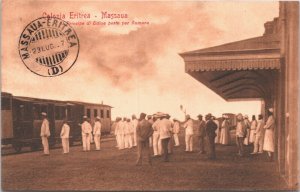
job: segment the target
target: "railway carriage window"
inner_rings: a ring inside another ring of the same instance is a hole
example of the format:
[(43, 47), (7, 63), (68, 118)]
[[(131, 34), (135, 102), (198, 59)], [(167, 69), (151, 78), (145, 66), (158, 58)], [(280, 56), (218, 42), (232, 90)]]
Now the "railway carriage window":
[(87, 117), (90, 118), (91, 116), (91, 110), (89, 109), (87, 109)]
[(34, 120), (37, 120), (41, 118), (39, 118), (40, 116), (40, 106), (38, 105), (34, 105), (33, 108), (33, 116)]
[(72, 110), (71, 106), (68, 106), (67, 109), (67, 119), (70, 120), (72, 119)]
[(55, 119), (58, 120), (63, 120), (66, 116), (66, 108), (62, 106), (55, 106)]
[(60, 112), (59, 106), (55, 106), (55, 117), (56, 121), (58, 118), (59, 120)]
[(101, 114), (101, 118), (104, 118), (104, 112), (101, 108), (101, 112), (100, 110)]
[(1, 109), (4, 110), (11, 110), (11, 99), (10, 98), (6, 98), (2, 97), (1, 102)]
[(107, 110), (107, 118), (110, 118), (110, 112), (111, 111)]
[(39, 115), (40, 119), (42, 119), (42, 117), (41, 113), (44, 112), (48, 114), (48, 118), (49, 117), (47, 105), (41, 105), (40, 107), (41, 109)]
[(61, 107), (61, 119), (65, 119), (66, 117), (66, 107)]
[(24, 105), (19, 105), (18, 114), (19, 120), (22, 121), (24, 120)]
[(32, 116), (32, 110), (30, 109), (32, 109), (30, 105), (29, 104), (25, 104), (24, 107), (24, 120), (30, 120)]
[(97, 117), (98, 115), (98, 110), (96, 109), (94, 109), (94, 117)]

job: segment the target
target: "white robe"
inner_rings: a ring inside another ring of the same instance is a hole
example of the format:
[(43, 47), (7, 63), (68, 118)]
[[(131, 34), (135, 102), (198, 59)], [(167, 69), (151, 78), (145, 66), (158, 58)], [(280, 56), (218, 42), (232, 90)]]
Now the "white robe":
[(136, 131), (138, 123), (138, 120), (137, 119), (133, 119), (132, 121), (133, 127), (133, 146), (137, 146), (137, 140)]
[(250, 131), (249, 143), (254, 143), (255, 141), (255, 131), (257, 126), (257, 122), (258, 121), (254, 120), (251, 122)]
[(217, 127), (217, 128), (215, 132), (216, 133), (215, 142), (216, 143), (220, 143), (220, 125), (218, 120), (212, 120), (216, 123)]
[(270, 152), (274, 152), (274, 135), (275, 121), (273, 116), (269, 116), (265, 126), (264, 125), (265, 132), (264, 139), (263, 150), (266, 151)]
[(116, 127), (117, 136), (118, 144), (119, 149), (124, 149), (125, 142), (124, 141), (124, 134), (125, 136), (124, 129), (124, 121), (119, 121)]
[(229, 143), (230, 134), (229, 131), (229, 122), (226, 120), (225, 119), (222, 123), (220, 137), (220, 143), (224, 145), (228, 145)]
[(245, 124), (247, 133), (246, 134), (244, 141), (244, 145), (249, 145), (250, 131), (250, 123), (248, 119), (246, 119), (244, 120)]

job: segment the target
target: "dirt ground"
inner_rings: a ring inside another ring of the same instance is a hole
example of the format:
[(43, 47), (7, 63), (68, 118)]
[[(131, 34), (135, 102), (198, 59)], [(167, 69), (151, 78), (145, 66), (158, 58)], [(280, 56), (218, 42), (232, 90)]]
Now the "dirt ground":
[[(206, 155), (197, 154), (198, 150), (197, 144), (195, 141), (195, 153), (184, 153), (183, 137), (181, 139), (181, 147), (174, 148), (174, 152), (170, 158), (170, 162), (162, 162), (162, 158), (154, 158), (152, 167), (146, 163), (141, 166), (135, 166), (136, 156), (136, 149), (117, 150), (115, 141), (111, 140), (101, 143), (101, 151), (82, 152), (81, 146), (71, 147), (70, 154), (62, 155), (62, 149), (55, 149), (50, 151), (51, 156), (43, 156), (41, 151), (16, 155), (2, 156), (2, 190), (113, 190), (197, 190), (220, 189), (250, 190), (259, 189), (280, 190), (288, 188), (285, 183), (278, 173), (274, 162), (266, 162), (266, 154), (254, 156), (248, 155), (244, 157), (236, 156), (236, 145), (226, 146), (218, 145), (216, 149), (217, 153), (217, 160), (213, 161), (208, 160)], [(245, 148), (249, 153), (251, 147)]]

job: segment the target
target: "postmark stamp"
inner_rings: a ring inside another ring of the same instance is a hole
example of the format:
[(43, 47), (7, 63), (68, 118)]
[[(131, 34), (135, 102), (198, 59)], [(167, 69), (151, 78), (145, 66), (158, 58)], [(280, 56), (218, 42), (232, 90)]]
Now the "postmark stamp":
[(41, 76), (48, 77), (52, 77), (60, 75), (68, 71), (75, 63), (77, 59), (79, 52), (79, 40), (77, 35), (73, 28), (65, 21), (57, 18), (42, 17), (33, 21), (26, 26), (21, 35), (19, 41), (19, 53), (22, 61), (29, 70), (34, 73)]

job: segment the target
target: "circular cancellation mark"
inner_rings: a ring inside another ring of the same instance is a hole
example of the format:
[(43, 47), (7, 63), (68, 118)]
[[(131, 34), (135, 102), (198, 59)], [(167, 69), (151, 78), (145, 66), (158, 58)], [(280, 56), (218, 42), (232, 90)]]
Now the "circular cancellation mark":
[(51, 77), (60, 75), (68, 71), (73, 65), (76, 61), (79, 53), (79, 40), (74, 30), (67, 22), (60, 19), (56, 18), (41, 17), (33, 21), (26, 26), (22, 33), (20, 37), (19, 44), (19, 53), (22, 61), (29, 70), (34, 73), (41, 76), (47, 77)]

